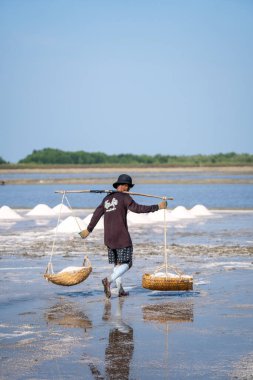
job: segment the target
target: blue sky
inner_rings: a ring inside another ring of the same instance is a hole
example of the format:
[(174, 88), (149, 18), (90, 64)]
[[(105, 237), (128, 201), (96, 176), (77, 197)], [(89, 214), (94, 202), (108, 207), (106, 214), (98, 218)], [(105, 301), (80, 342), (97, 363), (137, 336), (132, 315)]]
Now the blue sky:
[(0, 156), (11, 162), (16, 162), (36, 149), (49, 147), (72, 151), (83, 150), (91, 152), (99, 151), (111, 154), (125, 153), (187, 155), (202, 153), (209, 154), (222, 152), (253, 153), (253, 1), (247, 0), (90, 0), (0, 0)]

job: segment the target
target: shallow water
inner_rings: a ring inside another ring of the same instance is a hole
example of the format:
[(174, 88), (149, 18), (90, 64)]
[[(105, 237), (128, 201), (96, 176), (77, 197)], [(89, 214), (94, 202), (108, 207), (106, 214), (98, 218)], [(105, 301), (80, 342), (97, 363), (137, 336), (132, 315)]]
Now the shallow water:
[[(177, 206), (182, 205), (188, 209), (198, 204), (203, 204), (205, 207), (213, 209), (253, 209), (253, 184), (189, 184), (185, 185), (175, 184), (141, 184), (134, 187), (135, 192), (160, 196), (174, 197), (174, 201), (169, 201), (169, 208), (174, 208)], [(12, 208), (33, 208), (39, 204), (46, 204), (53, 207), (60, 203), (62, 198), (61, 194), (56, 194), (55, 191), (62, 190), (87, 190), (92, 188), (99, 189), (112, 189), (108, 184), (100, 185), (65, 185), (59, 184), (57, 185), (10, 185), (0, 186), (0, 207), (6, 205)], [(102, 201), (104, 194), (86, 194), (69, 194), (68, 199), (72, 207), (77, 208), (94, 208)], [(159, 200), (140, 196), (135, 198), (136, 201), (143, 204), (156, 204)]]
[[(253, 372), (253, 315), (252, 292), (253, 247), (252, 240), (253, 211), (215, 211), (211, 217), (201, 217), (169, 223), (167, 229), (167, 247), (169, 263), (194, 277), (194, 291), (184, 292), (159, 292), (141, 288), (142, 273), (150, 273), (164, 262), (163, 223), (130, 226), (134, 246), (134, 265), (124, 277), (124, 285), (131, 295), (123, 299), (118, 297), (114, 288), (111, 301), (105, 301), (101, 281), (111, 270), (103, 243), (103, 230), (95, 230), (85, 242), (76, 234), (58, 234), (52, 261), (56, 272), (70, 265), (81, 265), (84, 255), (88, 255), (94, 270), (86, 281), (74, 287), (64, 288), (49, 283), (42, 278), (51, 253), (56, 218), (25, 218), (21, 222), (0, 222), (1, 268), (0, 284), (1, 290), (0, 302), (1, 312), (0, 337), (1, 353), (1, 378), (10, 380), (45, 379), (171, 379), (250, 379)], [(77, 210), (78, 215), (83, 219), (91, 210)], [(23, 216), (28, 210), (19, 210)]]
[[(241, 269), (240, 262), (251, 264), (246, 257), (240, 260), (232, 258), (234, 270), (227, 270), (223, 258), (218, 270), (209, 270), (207, 265), (192, 264), (200, 273), (196, 275), (194, 290), (190, 292), (153, 292), (141, 288), (140, 276), (144, 262), (139, 258), (132, 273), (127, 275), (125, 282), (130, 293), (129, 298), (119, 299), (114, 292), (111, 301), (105, 301), (101, 288), (100, 281), (108, 266), (106, 261), (93, 258), (94, 273), (84, 283), (73, 288), (66, 289), (49, 284), (42, 280), (42, 260), (33, 259), (35, 265), (41, 264), (41, 270), (33, 268), (17, 272), (6, 269), (4, 280), (9, 284), (3, 288), (5, 295), (1, 303), (1, 373), (4, 379), (42, 379), (46, 378), (63, 379), (75, 378), (80, 379), (151, 379), (155, 378), (178, 379), (183, 378), (196, 379), (225, 379), (236, 378), (235, 373), (240, 374), (239, 378), (249, 378), (252, 370), (252, 328), (253, 306), (251, 302), (252, 271)], [(16, 263), (22, 264), (22, 260)]]
[[(249, 171), (241, 173), (242, 169), (240, 167), (236, 172), (235, 168), (232, 173), (225, 170), (221, 171), (213, 169), (213, 170), (191, 171), (191, 170), (169, 171), (164, 170), (150, 171), (140, 171), (131, 170), (131, 175), (134, 179), (134, 182), (140, 182), (139, 178), (150, 178), (150, 173), (152, 173), (152, 177), (157, 180), (180, 180), (182, 179), (186, 180), (221, 179), (228, 179), (239, 180), (243, 179), (248, 180), (253, 180), (253, 175)], [(9, 170), (8, 172), (0, 173), (0, 181), (19, 179), (39, 180), (56, 179), (65, 179), (80, 178), (87, 179), (98, 178), (109, 179), (116, 178), (122, 173), (122, 169), (111, 171), (113, 170), (106, 171), (106, 170), (91, 172), (77, 172), (71, 173), (69, 170), (67, 173), (59, 172), (52, 173), (50, 172), (17, 172)]]

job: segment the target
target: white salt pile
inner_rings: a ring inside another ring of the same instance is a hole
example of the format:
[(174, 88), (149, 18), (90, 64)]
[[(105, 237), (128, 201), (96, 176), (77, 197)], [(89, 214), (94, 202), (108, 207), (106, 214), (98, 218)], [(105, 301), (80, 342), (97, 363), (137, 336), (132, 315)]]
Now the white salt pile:
[(71, 213), (71, 212), (70, 208), (65, 205), (60, 203), (61, 204), (56, 205), (58, 206), (53, 207), (53, 209), (56, 214), (61, 214), (59, 213), (64, 214)]
[(18, 213), (13, 210), (8, 206), (5, 205), (0, 208), (0, 220), (14, 220), (23, 219)]
[(68, 267), (67, 267), (60, 271), (59, 273), (74, 272), (78, 272), (80, 270), (84, 268), (82, 267), (78, 266), (80, 267), (74, 266), (70, 266)]
[(81, 230), (82, 230), (86, 228), (86, 224), (78, 217), (69, 216), (58, 225), (58, 230), (57, 227), (56, 227), (52, 230), (55, 231), (57, 230), (57, 232), (66, 233), (79, 233), (81, 228)]
[(39, 204), (36, 206), (30, 211), (25, 215), (29, 216), (54, 216), (56, 215), (54, 211), (48, 205), (44, 204)]
[[(104, 229), (104, 219), (102, 216), (95, 228), (96, 229)], [(90, 222), (91, 218), (92, 218), (93, 214), (89, 214), (86, 218), (83, 219), (83, 223), (84, 222), (86, 226), (85, 228), (87, 227)]]
[(185, 219), (194, 218), (195, 216), (188, 211), (184, 206), (177, 206), (176, 208), (172, 210), (171, 215), (179, 219)]
[(205, 216), (212, 215), (212, 214), (205, 206), (201, 205), (195, 205), (190, 211), (191, 214), (195, 216)]
[(145, 224), (153, 222), (149, 219), (149, 214), (145, 213), (138, 214), (130, 211), (127, 214), (127, 219), (128, 225), (139, 224)]
[(151, 275), (151, 277), (155, 277), (153, 278), (159, 277), (172, 278), (176, 278), (181, 279), (179, 278), (186, 279), (191, 279), (194, 277), (187, 275), (180, 275), (168, 272), (167, 273), (167, 274), (163, 272), (158, 272), (156, 273)]
[[(149, 213), (149, 218), (151, 221), (152, 222), (156, 222), (163, 223), (164, 221), (164, 210), (158, 210), (158, 211), (153, 213)], [(171, 222), (176, 221), (180, 218), (175, 215), (174, 216), (170, 210), (166, 210), (165, 212), (165, 216), (166, 222)]]
[[(151, 222), (163, 222), (164, 220), (164, 210), (158, 210), (158, 211), (151, 213), (148, 214), (148, 216)], [(168, 210), (166, 210), (166, 221), (168, 218)]]

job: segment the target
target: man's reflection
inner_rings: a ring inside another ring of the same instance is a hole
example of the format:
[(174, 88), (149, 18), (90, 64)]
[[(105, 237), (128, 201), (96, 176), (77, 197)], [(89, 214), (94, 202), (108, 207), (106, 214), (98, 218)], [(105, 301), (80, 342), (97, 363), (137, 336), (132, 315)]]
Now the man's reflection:
[(133, 335), (133, 331), (132, 327), (125, 323), (122, 319), (122, 310), (124, 299), (122, 298), (118, 300), (117, 308), (115, 316), (112, 317), (111, 312), (111, 304), (110, 300), (106, 301), (104, 309), (103, 320), (111, 321), (112, 327), (109, 333), (108, 344), (105, 350), (105, 373), (107, 379), (129, 379), (130, 363), (133, 355), (134, 347)]

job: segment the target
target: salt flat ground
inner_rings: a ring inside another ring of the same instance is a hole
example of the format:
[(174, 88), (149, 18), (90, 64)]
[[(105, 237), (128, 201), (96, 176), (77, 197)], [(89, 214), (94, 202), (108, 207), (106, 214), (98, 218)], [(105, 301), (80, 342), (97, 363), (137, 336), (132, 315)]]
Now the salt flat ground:
[[(2, 379), (155, 379), (251, 379), (253, 372), (253, 315), (252, 292), (253, 247), (252, 240), (253, 212), (249, 211), (215, 211), (210, 216), (169, 222), (167, 228), (167, 249), (169, 262), (194, 277), (194, 290), (187, 292), (160, 292), (144, 289), (141, 285), (142, 274), (151, 272), (164, 261), (163, 223), (137, 224), (130, 226), (135, 252), (133, 268), (124, 276), (124, 284), (131, 294), (124, 299), (118, 298), (114, 288), (111, 300), (106, 302), (100, 280), (111, 271), (103, 241), (103, 229), (98, 229), (85, 241), (81, 240), (77, 233), (63, 233), (57, 236), (52, 262), (56, 271), (70, 265), (80, 265), (84, 255), (88, 254), (94, 270), (86, 281), (74, 287), (67, 288), (56, 286), (44, 280), (43, 275), (51, 253), (56, 218), (32, 217), (18, 222), (4, 221), (0, 222), (1, 266), (0, 270), (1, 302), (1, 323), (0, 327), (1, 361), (0, 373)], [(85, 218), (91, 210), (79, 210), (78, 216)], [(17, 210), (23, 216), (28, 210)]]

